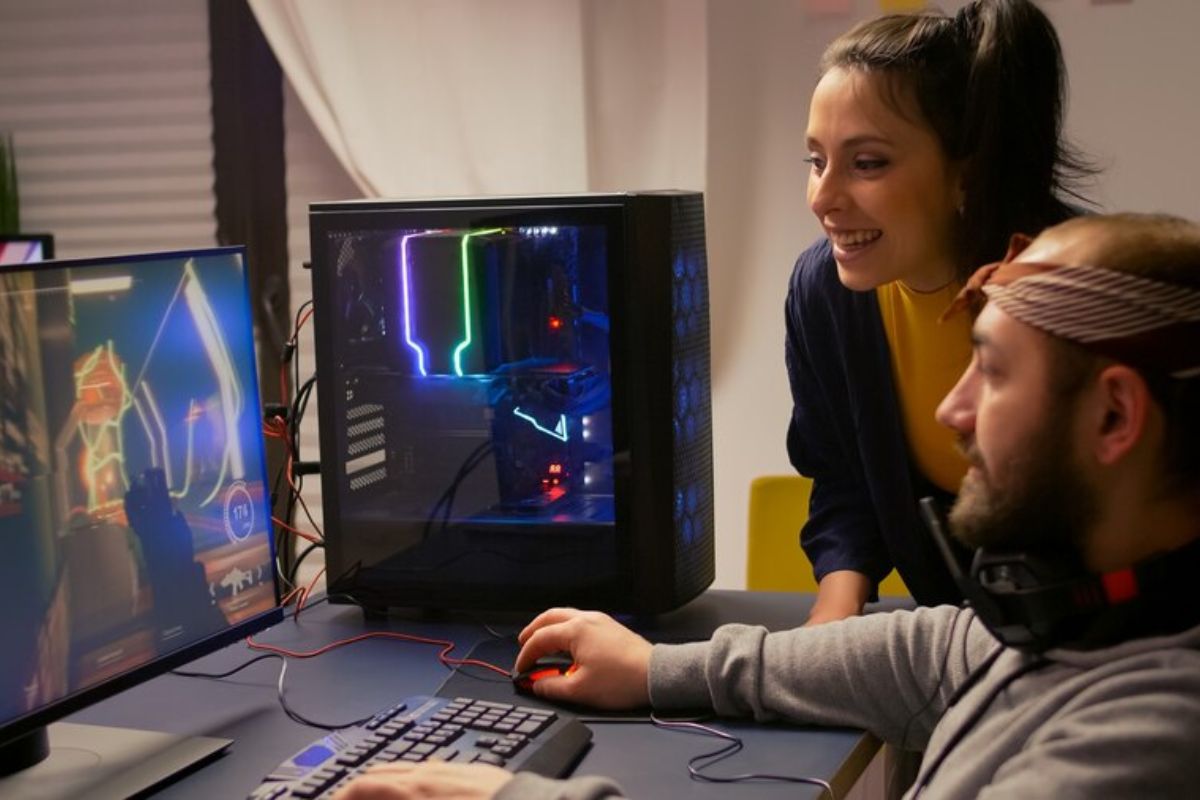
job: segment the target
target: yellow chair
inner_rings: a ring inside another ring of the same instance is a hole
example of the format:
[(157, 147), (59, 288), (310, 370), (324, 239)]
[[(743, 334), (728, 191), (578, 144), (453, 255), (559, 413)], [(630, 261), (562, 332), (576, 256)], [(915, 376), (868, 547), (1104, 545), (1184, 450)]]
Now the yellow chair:
[[(749, 590), (816, 592), (817, 586), (812, 566), (799, 545), (799, 532), (807, 518), (812, 481), (796, 474), (755, 477), (750, 486), (748, 525), (748, 549), (746, 583)], [(893, 570), (878, 587), (880, 596), (909, 596), (909, 592), (898, 574)]]

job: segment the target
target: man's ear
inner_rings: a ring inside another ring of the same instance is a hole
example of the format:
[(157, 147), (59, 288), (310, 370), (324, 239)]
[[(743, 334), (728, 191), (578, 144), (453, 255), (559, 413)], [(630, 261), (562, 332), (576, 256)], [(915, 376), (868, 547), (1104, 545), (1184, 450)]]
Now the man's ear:
[(1097, 377), (1095, 414), (1093, 418), (1093, 445), (1095, 457), (1100, 464), (1110, 466), (1119, 462), (1129, 454), (1146, 435), (1153, 400), (1145, 380), (1136, 370), (1124, 365), (1116, 364), (1104, 368)]

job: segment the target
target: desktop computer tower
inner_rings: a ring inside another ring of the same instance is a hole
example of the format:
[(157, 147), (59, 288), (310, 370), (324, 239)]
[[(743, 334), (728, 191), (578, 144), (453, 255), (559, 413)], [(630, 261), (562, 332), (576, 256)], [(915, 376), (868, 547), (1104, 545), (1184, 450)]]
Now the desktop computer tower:
[(702, 195), (685, 191), (561, 196), (327, 202), (310, 207), (322, 493), (330, 599), (359, 603), (371, 611), (395, 607), (524, 610), (570, 604), (620, 612), (655, 613), (679, 606), (710, 585), (714, 572), (708, 300)]

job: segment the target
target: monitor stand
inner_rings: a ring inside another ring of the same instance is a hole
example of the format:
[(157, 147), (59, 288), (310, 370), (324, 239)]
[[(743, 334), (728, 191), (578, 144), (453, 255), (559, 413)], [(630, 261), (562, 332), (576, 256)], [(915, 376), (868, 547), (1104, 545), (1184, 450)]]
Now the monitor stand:
[(86, 797), (90, 800), (118, 799), (136, 796), (216, 757), (232, 744), (232, 740), (204, 737), (194, 737), (141, 730), (61, 722), (47, 726), (50, 754), (40, 762), (0, 779), (0, 797), (17, 797), (33, 800)]

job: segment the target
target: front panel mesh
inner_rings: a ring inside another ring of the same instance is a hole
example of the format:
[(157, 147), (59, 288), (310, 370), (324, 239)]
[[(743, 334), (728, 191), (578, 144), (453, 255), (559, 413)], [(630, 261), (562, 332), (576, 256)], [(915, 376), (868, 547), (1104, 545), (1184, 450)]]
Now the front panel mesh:
[(710, 368), (707, 268), (702, 198), (698, 196), (674, 198), (671, 211), (672, 296), (672, 377), (674, 453), (674, 485), (673, 513), (678, 553), (676, 561), (676, 594), (690, 595), (712, 582), (714, 569), (713, 500)]

